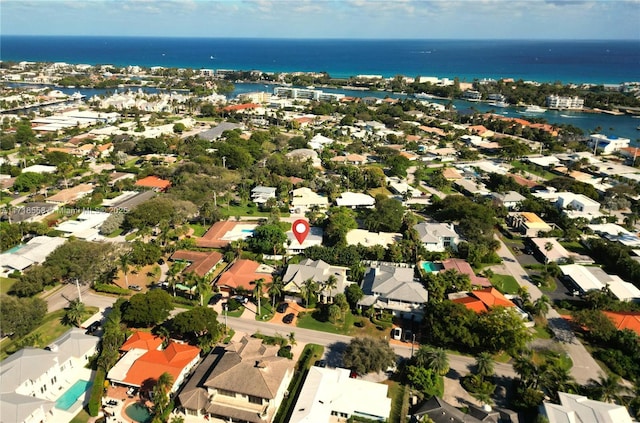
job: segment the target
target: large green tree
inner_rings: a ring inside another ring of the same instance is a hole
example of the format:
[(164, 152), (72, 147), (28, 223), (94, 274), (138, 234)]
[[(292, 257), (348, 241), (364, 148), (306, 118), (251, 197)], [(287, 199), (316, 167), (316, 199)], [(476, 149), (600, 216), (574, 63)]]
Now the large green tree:
[(363, 374), (382, 371), (395, 364), (395, 353), (386, 340), (365, 337), (363, 338), (353, 338), (343, 354), (343, 365), (354, 370), (359, 374)]
[(394, 198), (389, 198), (381, 194), (376, 196), (375, 201), (375, 208), (365, 217), (365, 225), (367, 229), (371, 231), (396, 232), (400, 231), (405, 211), (401, 202)]
[(283, 250), (287, 237), (280, 224), (276, 223), (266, 223), (255, 228), (253, 235), (248, 242), (251, 249), (256, 252), (266, 254), (277, 254)]
[(170, 312), (174, 307), (171, 300), (171, 296), (164, 290), (157, 289), (144, 293), (136, 294), (131, 297), (128, 302), (123, 305), (123, 311), (122, 316), (123, 320), (135, 327), (148, 327), (162, 322), (168, 317)]

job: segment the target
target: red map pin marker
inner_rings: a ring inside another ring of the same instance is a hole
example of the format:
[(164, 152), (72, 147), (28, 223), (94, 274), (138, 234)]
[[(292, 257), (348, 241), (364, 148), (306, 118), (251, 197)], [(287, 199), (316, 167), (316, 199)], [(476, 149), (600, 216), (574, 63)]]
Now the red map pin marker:
[(293, 233), (296, 238), (301, 245), (306, 238), (310, 230), (310, 227), (307, 221), (302, 219), (298, 219), (293, 223), (292, 228)]

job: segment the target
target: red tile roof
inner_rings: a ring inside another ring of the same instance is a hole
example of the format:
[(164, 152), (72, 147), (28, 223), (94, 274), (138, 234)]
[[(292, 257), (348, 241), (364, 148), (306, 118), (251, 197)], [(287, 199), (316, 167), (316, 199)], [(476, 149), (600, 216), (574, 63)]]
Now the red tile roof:
[(229, 245), (230, 241), (221, 239), (226, 233), (233, 229), (237, 223), (233, 221), (219, 221), (212, 225), (212, 227), (200, 238), (196, 238), (196, 246), (204, 248), (222, 248)]
[(640, 312), (620, 312), (604, 311), (603, 313), (612, 321), (618, 330), (622, 330), (627, 329), (633, 331), (640, 336)]
[(159, 348), (162, 343), (162, 339), (150, 333), (146, 332), (136, 331), (130, 336), (120, 348), (121, 351), (128, 351), (135, 348), (140, 349), (151, 350), (155, 350)]
[(264, 279), (266, 283), (272, 282), (272, 275), (265, 273), (258, 273), (257, 270), (260, 265), (260, 263), (251, 260), (241, 259), (235, 262), (226, 272), (221, 275), (217, 282), (218, 286), (225, 286), (234, 289), (241, 288), (249, 290), (253, 290), (253, 286), (251, 283), (260, 278)]
[(464, 305), (468, 309), (473, 311), (477, 313), (481, 313), (488, 310), (484, 303), (478, 299), (470, 296), (459, 298), (452, 300), (453, 302)]
[(231, 105), (227, 106), (222, 109), (224, 111), (237, 111), (242, 110), (253, 109), (261, 107), (261, 105), (260, 104), (250, 103), (245, 103), (247, 104), (243, 104)]
[(171, 186), (171, 182), (154, 176), (149, 176), (139, 180), (135, 184), (135, 186), (157, 189), (163, 191)]
[(515, 304), (510, 301), (501, 293), (496, 288), (491, 287), (486, 289), (472, 291), (468, 293), (468, 296), (452, 300), (452, 301), (463, 305), (467, 308), (477, 313), (483, 312), (496, 306), (509, 307), (515, 307)]
[(469, 277), (472, 285), (476, 286), (491, 287), (491, 282), (486, 278), (477, 276), (469, 264), (469, 263), (462, 259), (455, 258), (451, 258), (443, 261), (442, 263), (445, 270), (453, 269), (463, 274), (467, 274)]
[(178, 380), (180, 374), (186, 366), (190, 364), (200, 353), (200, 348), (185, 344), (179, 344), (171, 341), (165, 350), (150, 350), (136, 360), (127, 372), (126, 376), (123, 381), (128, 384), (139, 386), (149, 380), (157, 381), (160, 376), (166, 372), (172, 375), (174, 381)]
[(190, 265), (184, 269), (184, 273), (195, 272), (198, 276), (203, 277), (215, 268), (217, 264), (221, 262), (223, 258), (222, 254), (218, 252), (201, 252), (182, 250), (177, 250), (171, 257), (172, 260), (181, 260), (190, 262)]

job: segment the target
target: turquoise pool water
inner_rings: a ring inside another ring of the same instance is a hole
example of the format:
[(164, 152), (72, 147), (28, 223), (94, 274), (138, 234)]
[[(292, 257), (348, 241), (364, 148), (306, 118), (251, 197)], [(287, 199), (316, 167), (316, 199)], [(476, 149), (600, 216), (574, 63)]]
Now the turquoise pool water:
[(435, 272), (442, 270), (442, 266), (440, 264), (431, 262), (429, 261), (425, 261), (423, 262), (422, 263), (422, 267), (424, 271), (428, 273)]
[(8, 254), (15, 253), (24, 247), (27, 244), (19, 244), (3, 252), (3, 254)]
[(89, 381), (83, 380), (79, 380), (71, 386), (56, 402), (55, 406), (59, 409), (64, 410), (68, 410), (87, 390), (92, 383)]
[(140, 423), (147, 423), (151, 422), (151, 415), (149, 411), (145, 406), (138, 403), (134, 403), (130, 405), (125, 409), (126, 415), (133, 420)]
[(254, 232), (254, 230), (252, 229), (241, 229), (241, 232), (247, 234), (253, 234)]

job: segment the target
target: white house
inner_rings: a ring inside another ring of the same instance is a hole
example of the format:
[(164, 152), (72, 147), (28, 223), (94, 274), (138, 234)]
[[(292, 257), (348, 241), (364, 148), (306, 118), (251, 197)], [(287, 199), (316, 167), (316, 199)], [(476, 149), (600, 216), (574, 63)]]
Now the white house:
[(0, 373), (2, 383), (0, 383), (0, 399), (1, 421), (5, 423), (32, 423), (69, 421), (68, 409), (76, 412), (81, 406), (80, 402), (83, 392), (77, 396), (71, 405), (63, 405), (57, 402), (70, 386), (77, 382), (80, 373), (87, 377), (90, 371), (84, 368), (91, 356), (95, 354), (100, 338), (85, 334), (83, 329), (72, 328), (57, 339), (46, 349), (24, 348), (13, 354), (3, 361)]
[(291, 191), (290, 214), (303, 214), (316, 207), (322, 210), (326, 209), (329, 205), (329, 201), (327, 197), (318, 194), (306, 187), (300, 187), (302, 188), (295, 189)]
[(286, 231), (287, 239), (285, 246), (288, 254), (299, 254), (303, 252), (307, 248), (314, 246), (321, 246), (323, 239), (323, 229), (320, 227), (314, 226), (309, 227), (309, 232), (301, 244), (295, 236), (292, 230)]
[(380, 245), (386, 247), (391, 244), (394, 244), (402, 239), (402, 234), (398, 233), (376, 232), (372, 232), (362, 229), (354, 229), (347, 232), (346, 239), (347, 245), (362, 245), (366, 247), (371, 247), (376, 245)]
[(290, 419), (289, 423), (329, 423), (341, 418), (345, 420), (351, 417), (363, 417), (369, 420), (387, 421), (391, 410), (391, 399), (387, 397), (388, 385), (348, 377), (350, 373), (349, 369), (337, 368), (333, 369), (313, 366), (309, 370)]
[(579, 212), (586, 215), (592, 215), (599, 214), (600, 203), (582, 194), (577, 194), (570, 192), (559, 192), (557, 196), (556, 206), (561, 209), (566, 209)]
[[(284, 290), (293, 293), (299, 293), (305, 281), (311, 279), (322, 286), (321, 296), (323, 300), (332, 298), (337, 294), (343, 292), (349, 284), (347, 280), (347, 272), (348, 268), (339, 266), (333, 266), (321, 260), (312, 260), (307, 258), (296, 264), (290, 264), (282, 278), (284, 285)], [(328, 290), (325, 286), (331, 276), (335, 277), (336, 284), (334, 288)]]
[(256, 186), (251, 191), (251, 199), (257, 204), (263, 204), (267, 202), (270, 198), (276, 199), (276, 188), (272, 187)]
[(362, 288), (365, 295), (357, 304), (361, 307), (367, 307), (372, 306), (377, 309), (389, 310), (394, 316), (405, 318), (413, 318), (421, 321), (423, 314), (422, 306), (428, 301), (428, 293), (421, 283), (414, 280), (414, 267), (399, 267), (388, 265), (370, 266), (365, 272)]
[(599, 423), (631, 423), (632, 420), (626, 408), (620, 405), (593, 400), (580, 395), (558, 392), (560, 400), (560, 405), (545, 402), (543, 405), (543, 413), (547, 418), (550, 423), (576, 423), (580, 422)]
[(320, 134), (316, 134), (309, 142), (309, 146), (314, 150), (321, 150), (326, 146), (333, 144), (336, 141), (332, 139), (324, 136)]
[(336, 199), (336, 205), (341, 206), (348, 207), (353, 209), (360, 208), (373, 208), (375, 204), (375, 199), (368, 194), (351, 192), (343, 192), (340, 197)]
[(592, 134), (590, 136), (588, 145), (595, 150), (596, 149), (601, 149), (603, 154), (611, 154), (624, 148), (629, 147), (630, 142), (630, 138), (620, 138), (616, 136), (612, 135), (608, 136), (603, 134)]
[(499, 203), (509, 210), (512, 210), (518, 206), (518, 204), (527, 198), (515, 191), (510, 191), (505, 193), (491, 193), (490, 196)]
[(451, 223), (427, 222), (423, 222), (414, 226), (414, 229), (418, 232), (420, 239), (427, 251), (440, 252), (445, 251), (446, 247), (457, 251), (457, 245), (459, 241), (459, 237)]

